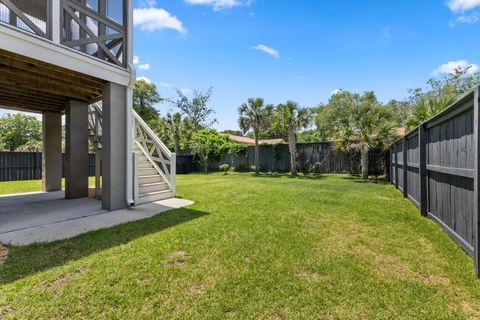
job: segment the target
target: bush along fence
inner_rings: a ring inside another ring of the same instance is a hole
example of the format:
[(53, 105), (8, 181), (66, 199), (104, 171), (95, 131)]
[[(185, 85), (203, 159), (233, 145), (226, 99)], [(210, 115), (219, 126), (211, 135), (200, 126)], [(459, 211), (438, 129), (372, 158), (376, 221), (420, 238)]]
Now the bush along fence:
[(389, 152), (389, 173), (390, 181), (409, 199), (419, 208), (421, 214), (432, 219), (474, 259), (476, 276), (480, 276), (479, 204), (480, 158), (480, 86), (476, 89), (436, 116), (423, 124), (392, 145)]
[[(38, 180), (42, 178), (42, 153), (26, 152), (0, 152), (0, 182), (5, 181), (34, 180)], [(89, 176), (95, 176), (95, 154), (89, 154)], [(62, 177), (64, 173), (65, 154), (62, 157)]]
[[(360, 157), (358, 154), (344, 153), (334, 151), (332, 143), (326, 142), (319, 143), (301, 143), (297, 144), (297, 151), (299, 171), (305, 173), (360, 173), (361, 169), (360, 162)], [(284, 144), (277, 145), (264, 145), (260, 146), (260, 168), (262, 172), (290, 172), (290, 157), (288, 145)], [(219, 159), (209, 161), (208, 168), (212, 171), (218, 171), (221, 164), (228, 164), (237, 171), (242, 172), (252, 171), (255, 164), (254, 146), (249, 146), (239, 155), (226, 154)], [(192, 155), (189, 154), (177, 155), (177, 173), (189, 173), (195, 171), (202, 171), (202, 167), (197, 163)], [(384, 152), (376, 151), (372, 151), (369, 156), (369, 173), (373, 175), (383, 175), (385, 171), (385, 159)]]

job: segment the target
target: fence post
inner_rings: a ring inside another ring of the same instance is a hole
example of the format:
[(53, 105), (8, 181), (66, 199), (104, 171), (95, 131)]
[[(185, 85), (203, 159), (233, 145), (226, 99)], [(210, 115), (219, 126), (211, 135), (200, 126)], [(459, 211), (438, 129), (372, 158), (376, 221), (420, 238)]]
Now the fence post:
[(397, 190), (399, 185), (398, 178), (398, 160), (397, 143), (396, 141), (393, 148), (394, 154), (395, 165), (394, 169), (395, 181), (395, 186)]
[(418, 128), (419, 132), (419, 150), (420, 154), (419, 165), (420, 190), (420, 211), (422, 216), (427, 216), (428, 197), (427, 188), (428, 179), (427, 172), (427, 161), (428, 161), (426, 152), (427, 150), (427, 132), (426, 123), (422, 123)]
[(480, 219), (479, 200), (479, 187), (480, 177), (479, 173), (480, 165), (480, 120), (480, 106), (479, 108), (480, 100), (480, 87), (476, 87), (474, 95), (474, 149), (475, 147), (474, 166), (475, 173), (474, 180), (474, 215), (473, 219), (474, 245), (474, 259), (475, 273), (478, 278), (480, 275), (480, 258), (479, 251), (480, 247), (479, 228)]
[(407, 185), (408, 173), (408, 155), (407, 140), (407, 136), (404, 136), (402, 140), (403, 148), (402, 147), (403, 161), (403, 194), (406, 199), (408, 196), (408, 189)]

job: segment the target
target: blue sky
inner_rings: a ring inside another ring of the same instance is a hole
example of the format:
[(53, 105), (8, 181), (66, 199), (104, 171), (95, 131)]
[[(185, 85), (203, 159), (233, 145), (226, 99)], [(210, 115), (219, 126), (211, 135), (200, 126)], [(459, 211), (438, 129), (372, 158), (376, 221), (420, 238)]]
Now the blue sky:
[[(135, 0), (135, 53), (139, 77), (145, 77), (156, 84), (162, 96), (166, 98), (176, 97), (176, 88), (186, 91), (214, 87), (214, 95), (210, 105), (215, 109), (219, 122), (216, 129), (237, 129), (237, 107), (249, 97), (264, 97), (267, 102), (276, 104), (288, 100), (295, 100), (303, 106), (314, 106), (327, 101), (333, 91), (340, 88), (360, 92), (373, 89), (382, 101), (406, 98), (408, 88), (423, 86), (430, 77), (452, 70), (456, 66), (473, 64), (472, 70), (476, 70), (480, 64), (480, 0), (409, 0), (395, 1), (373, 0), (147, 0)], [(161, 104), (157, 106), (163, 116), (173, 106)]]
[[(161, 0), (155, 1), (136, 1), (136, 8), (143, 8), (136, 13), (135, 52), (139, 59), (137, 66), (148, 64), (150, 70), (138, 70), (138, 76), (146, 77), (156, 83), (162, 96), (175, 97), (175, 88), (187, 90), (214, 88), (214, 96), (211, 105), (217, 111), (218, 129), (237, 129), (237, 107), (249, 97), (263, 96), (269, 103), (278, 103), (291, 99), (305, 106), (314, 106), (327, 101), (333, 91), (340, 88), (360, 92), (373, 89), (382, 101), (406, 98), (408, 88), (423, 86), (433, 74), (440, 75), (460, 64), (473, 64), (472, 70), (476, 70), (480, 60), (480, 37), (480, 0), (405, 0), (401, 1), (355, 0), (320, 1), (316, 0), (253, 0), (249, 1), (231, 0)], [(164, 115), (171, 106), (164, 104), (157, 106)], [(145, 13), (153, 14), (149, 20)]]

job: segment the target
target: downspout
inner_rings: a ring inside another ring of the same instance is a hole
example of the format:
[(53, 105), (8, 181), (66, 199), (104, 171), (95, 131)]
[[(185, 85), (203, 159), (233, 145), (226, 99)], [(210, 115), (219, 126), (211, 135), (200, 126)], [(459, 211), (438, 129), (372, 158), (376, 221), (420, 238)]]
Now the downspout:
[(125, 0), (127, 4), (126, 7), (127, 11), (125, 15), (127, 19), (127, 54), (128, 70), (130, 74), (130, 80), (127, 88), (126, 107), (127, 107), (126, 114), (126, 167), (126, 176), (127, 180), (126, 191), (126, 201), (129, 206), (133, 206), (135, 202), (133, 195), (134, 191), (133, 180), (133, 168), (132, 145), (133, 140), (132, 127), (133, 92), (136, 79), (136, 71), (133, 65), (133, 0)]

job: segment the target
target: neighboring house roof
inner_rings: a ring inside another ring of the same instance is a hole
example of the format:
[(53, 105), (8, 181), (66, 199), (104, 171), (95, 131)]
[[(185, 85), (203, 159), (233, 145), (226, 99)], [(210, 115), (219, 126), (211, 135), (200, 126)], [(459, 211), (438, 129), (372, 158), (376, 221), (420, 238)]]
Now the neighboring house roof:
[(397, 128), (396, 131), (397, 135), (401, 137), (405, 136), (407, 132), (406, 128)]
[[(233, 135), (229, 135), (230, 138), (234, 141), (238, 143), (253, 145), (255, 144), (255, 140), (251, 138), (247, 137)], [(264, 140), (259, 140), (259, 144), (275, 145), (276, 144), (284, 143), (284, 140), (282, 139), (268, 139)]]

